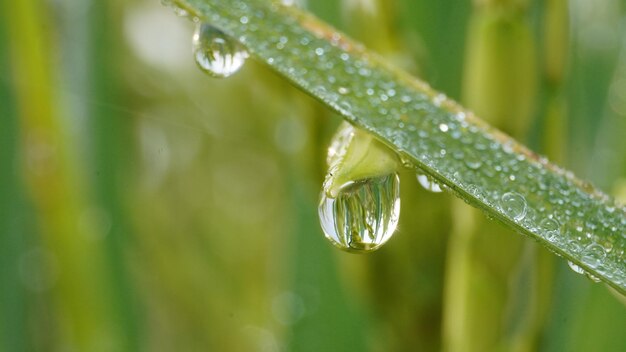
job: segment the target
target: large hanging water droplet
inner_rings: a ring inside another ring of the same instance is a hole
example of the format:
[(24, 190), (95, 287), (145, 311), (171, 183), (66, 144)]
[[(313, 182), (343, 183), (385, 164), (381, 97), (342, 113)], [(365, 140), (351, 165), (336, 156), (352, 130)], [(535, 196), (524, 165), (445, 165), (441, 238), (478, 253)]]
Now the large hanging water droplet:
[(435, 181), (426, 175), (420, 174), (418, 174), (417, 177), (418, 183), (425, 189), (431, 192), (438, 193), (442, 192), (442, 190), (439, 184)]
[(237, 72), (243, 65), (248, 55), (244, 48), (235, 40), (229, 37), (220, 30), (206, 23), (199, 23), (197, 26), (193, 36), (193, 55), (197, 64), (203, 71), (216, 78), (223, 78), (228, 77)]
[(334, 245), (341, 249), (352, 252), (369, 252), (377, 249), (391, 238), (397, 226), (400, 210), (399, 185), (399, 177), (396, 173), (386, 176), (358, 181), (342, 189), (335, 198), (330, 198), (323, 190), (319, 207), (320, 222), (325, 235)]

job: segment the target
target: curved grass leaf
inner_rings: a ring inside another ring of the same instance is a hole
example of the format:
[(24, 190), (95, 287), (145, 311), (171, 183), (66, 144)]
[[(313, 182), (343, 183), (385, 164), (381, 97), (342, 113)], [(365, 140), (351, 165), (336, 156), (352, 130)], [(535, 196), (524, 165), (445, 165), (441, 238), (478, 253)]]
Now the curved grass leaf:
[(261, 0), (174, 0), (177, 5), (192, 16), (216, 26), (243, 44), (252, 55), (341, 115), (352, 124), (370, 132), (398, 153), (407, 162), (436, 179), (470, 204), (483, 210), (487, 215), (536, 240), (552, 251), (582, 268), (589, 275), (600, 279), (626, 295), (626, 208), (590, 184), (576, 178), (572, 173), (552, 164), (503, 133), (491, 127), (451, 100), (430, 88), (427, 84), (388, 64), (382, 59), (334, 29), (301, 10)]

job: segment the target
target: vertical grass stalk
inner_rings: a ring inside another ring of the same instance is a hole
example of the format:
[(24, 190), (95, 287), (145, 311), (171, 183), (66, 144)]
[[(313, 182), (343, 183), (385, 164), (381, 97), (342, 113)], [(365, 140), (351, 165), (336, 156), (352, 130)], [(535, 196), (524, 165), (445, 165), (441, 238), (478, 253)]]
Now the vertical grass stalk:
[[(540, 278), (532, 270), (535, 258), (534, 245), (508, 234), (504, 234), (505, 230), (487, 219), (480, 213), (457, 201), (454, 206), (453, 227), (449, 248), (444, 309), (444, 349), (450, 351), (478, 351), (495, 350), (522, 351), (533, 350), (537, 334), (527, 332), (533, 320), (537, 298), (533, 290)], [(467, 106), (492, 124), (520, 140), (525, 136), (535, 108), (536, 84), (535, 46), (528, 18), (528, 5), (526, 1), (475, 1), (469, 25), (463, 94), (463, 100)]]
[(104, 255), (96, 229), (88, 225), (83, 228), (80, 222), (86, 208), (85, 184), (77, 175), (78, 165), (72, 138), (65, 120), (61, 118), (56, 78), (53, 74), (55, 51), (43, 12), (45, 8), (40, 0), (27, 0), (14, 3), (3, 2), (1, 22), (8, 34), (11, 53), (12, 80), (20, 123), (21, 146), (24, 152), (21, 162), (29, 194), (39, 214), (38, 220), (43, 236), (43, 246), (48, 249), (58, 264), (58, 276), (54, 291), (56, 320), (55, 325), (60, 334), (58, 348), (64, 347), (84, 351), (103, 351), (120, 350), (121, 332), (111, 313), (110, 300), (110, 283), (107, 279)]
[(21, 351), (33, 349), (31, 344), (26, 337), (27, 323), (26, 291), (19, 275), (19, 261), (24, 252), (27, 235), (27, 216), (24, 195), (24, 189), (20, 178), (19, 165), (20, 152), (19, 141), (16, 137), (19, 133), (17, 116), (13, 96), (9, 82), (10, 73), (8, 39), (5, 26), (0, 25), (0, 127), (0, 205), (0, 351)]

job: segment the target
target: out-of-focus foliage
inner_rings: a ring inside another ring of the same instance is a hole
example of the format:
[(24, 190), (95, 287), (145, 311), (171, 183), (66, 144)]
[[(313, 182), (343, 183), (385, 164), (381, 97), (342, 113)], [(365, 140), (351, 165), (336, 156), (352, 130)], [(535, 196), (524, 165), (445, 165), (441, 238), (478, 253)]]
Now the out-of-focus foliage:
[[(446, 238), (452, 224), (448, 196), (421, 190), (410, 173), (402, 176), (403, 208), (398, 234), (382, 249), (366, 257), (339, 253), (325, 242), (316, 219), (318, 194), (323, 177), (326, 146), (340, 120), (253, 60), (228, 80), (214, 80), (198, 72), (191, 57), (192, 22), (174, 16), (156, 1), (74, 1), (2, 0), (0, 12), (0, 351), (38, 350), (119, 351), (377, 351), (440, 350)], [(620, 32), (624, 6), (617, 0), (571, 1), (571, 49), (559, 95), (567, 117), (566, 165), (611, 192), (623, 185), (626, 174), (624, 59), (624, 35)], [(626, 350), (626, 308), (604, 286), (595, 284), (558, 262), (551, 297), (537, 349), (544, 351)], [(460, 97), (470, 5), (465, 1), (397, 0), (391, 12), (394, 34), (419, 74), (456, 99)], [(349, 31), (337, 0), (315, 0), (308, 4), (318, 15)], [(535, 1), (529, 9), (534, 36), (542, 44), (543, 2)], [(550, 89), (542, 86), (537, 98), (536, 121), (541, 121), (550, 103)], [(529, 137), (542, 149), (540, 141), (549, 140), (541, 122), (531, 123)], [(502, 329), (485, 322), (484, 329)]]

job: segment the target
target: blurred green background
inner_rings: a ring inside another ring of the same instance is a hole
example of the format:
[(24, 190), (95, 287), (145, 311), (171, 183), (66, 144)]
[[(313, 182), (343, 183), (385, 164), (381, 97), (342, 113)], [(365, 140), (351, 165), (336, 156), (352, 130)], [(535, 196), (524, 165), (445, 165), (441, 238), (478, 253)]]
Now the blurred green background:
[[(324, 174), (327, 143), (341, 119), (251, 58), (235, 76), (224, 80), (211, 79), (196, 68), (191, 55), (192, 24), (155, 0), (0, 0), (0, 351), (626, 351), (626, 309), (623, 298), (569, 270), (567, 264), (497, 224), (490, 223), (447, 194), (430, 193), (420, 188), (411, 172), (402, 173), (402, 211), (398, 234), (378, 252), (362, 256), (340, 252), (325, 241), (317, 220), (317, 202)], [(476, 111), (485, 118), (613, 195), (626, 199), (626, 1), (406, 0), (311, 0), (301, 5)]]

